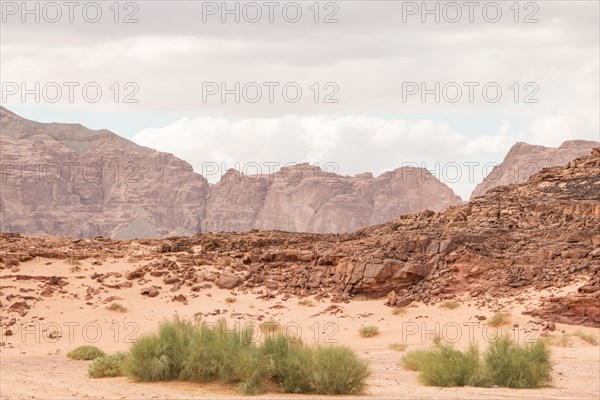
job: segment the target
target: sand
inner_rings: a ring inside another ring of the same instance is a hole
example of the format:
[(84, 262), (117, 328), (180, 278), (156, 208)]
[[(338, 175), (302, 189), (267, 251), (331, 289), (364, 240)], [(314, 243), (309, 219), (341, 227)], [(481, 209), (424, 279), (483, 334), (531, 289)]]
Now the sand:
[[(223, 316), (240, 328), (263, 321), (274, 320), (280, 322), (290, 334), (300, 333), (306, 343), (339, 343), (349, 346), (370, 363), (372, 374), (364, 398), (417, 399), (548, 399), (600, 399), (600, 348), (573, 336), (571, 347), (552, 347), (554, 366), (552, 387), (532, 390), (519, 390), (500, 388), (438, 388), (421, 386), (415, 372), (406, 371), (397, 365), (403, 353), (387, 348), (392, 343), (406, 343), (408, 350), (429, 347), (434, 334), (439, 333), (462, 349), (474, 340), (483, 348), (496, 334), (496, 329), (487, 327), (486, 321), (479, 321), (477, 316), (489, 317), (500, 307), (511, 314), (511, 323), (500, 329), (521, 341), (537, 339), (543, 327), (520, 313), (546, 293), (525, 293), (518, 298), (500, 301), (494, 308), (476, 306), (474, 300), (463, 299), (460, 306), (453, 310), (419, 304), (407, 308), (404, 314), (396, 315), (379, 300), (356, 300), (325, 311), (333, 303), (311, 299), (312, 306), (297, 304), (301, 299), (293, 297), (283, 302), (280, 296), (270, 300), (257, 299), (258, 293), (249, 292), (245, 294), (213, 287), (194, 293), (185, 288), (171, 294), (165, 284), (158, 297), (150, 298), (140, 295), (140, 285), (134, 284), (132, 288), (106, 289), (88, 301), (84, 299), (88, 285), (97, 288), (102, 286), (90, 278), (92, 271), (125, 273), (136, 266), (123, 260), (93, 266), (89, 260), (81, 260), (78, 266), (62, 261), (37, 259), (20, 264), (20, 275), (58, 275), (68, 277), (69, 285), (64, 287), (65, 293), (58, 293), (35, 304), (28, 314), (11, 327), (13, 335), (7, 337), (3, 328), (0, 340), (0, 399), (66, 399), (70, 398), (147, 399), (240, 398), (233, 386), (179, 382), (139, 383), (123, 377), (92, 379), (87, 376), (89, 361), (71, 361), (66, 355), (71, 349), (84, 344), (94, 344), (107, 352), (126, 350), (139, 335), (156, 329), (159, 322), (176, 316), (212, 322)], [(32, 280), (17, 281), (6, 277), (1, 284), (2, 302), (10, 295), (39, 296), (39, 282)], [(598, 334), (598, 329), (556, 324), (556, 333), (581, 331)], [(357, 331), (363, 325), (379, 326), (380, 334), (372, 338), (362, 338)], [(109, 310), (104, 302), (110, 296), (118, 296), (117, 302), (129, 309), (124, 313)], [(255, 397), (264, 398), (299, 398), (314, 397), (271, 393)], [(184, 293), (187, 302), (173, 301), (173, 296)], [(15, 275), (9, 270), (2, 270), (0, 276)], [(235, 297), (235, 302), (229, 304), (225, 299)], [(159, 278), (154, 278), (156, 286), (162, 284)], [(566, 286), (562, 292), (575, 289)]]

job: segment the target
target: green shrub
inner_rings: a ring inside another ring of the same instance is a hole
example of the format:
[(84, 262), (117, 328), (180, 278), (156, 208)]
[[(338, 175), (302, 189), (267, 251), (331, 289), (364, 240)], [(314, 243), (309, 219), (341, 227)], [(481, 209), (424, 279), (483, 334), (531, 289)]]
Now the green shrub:
[(114, 302), (109, 306), (106, 308), (109, 309), (109, 310), (123, 313), (127, 312), (127, 308), (120, 304), (121, 303)]
[(88, 375), (92, 378), (112, 377), (123, 376), (123, 368), (122, 368), (126, 354), (121, 352), (110, 355), (106, 355), (98, 358), (93, 361), (88, 370)]
[(367, 338), (373, 337), (379, 334), (379, 328), (376, 326), (363, 326), (359, 328), (359, 332), (360, 336)]
[(407, 353), (401, 360), (402, 365), (406, 370), (420, 371), (419, 379), (424, 385), (445, 387), (471, 385), (469, 386), (488, 387), (495, 384), (502, 387), (517, 388), (537, 388), (548, 385), (551, 381), (551, 370), (550, 353), (545, 342), (541, 339), (533, 343), (520, 345), (506, 336), (490, 344), (482, 359), (476, 346), (472, 345), (465, 351), (456, 350), (450, 345), (438, 341), (434, 343), (434, 348), (429, 350), (414, 350)]
[(501, 312), (497, 312), (492, 316), (488, 322), (488, 325), (492, 327), (499, 327), (503, 325), (509, 324), (509, 320), (510, 314), (505, 313)]
[(446, 309), (452, 310), (458, 308), (460, 305), (460, 303), (456, 301), (452, 301), (451, 300), (441, 303), (440, 306), (441, 308)]
[(576, 336), (580, 338), (586, 342), (586, 343), (594, 345), (598, 345), (599, 343), (598, 336), (591, 334), (585, 333), (581, 330), (577, 330), (574, 334), (574, 336)]
[(67, 355), (69, 358), (77, 360), (93, 360), (100, 357), (104, 356), (106, 354), (96, 346), (84, 345), (86, 346), (80, 346), (69, 352)]
[(402, 343), (392, 343), (388, 345), (388, 349), (400, 352), (405, 351), (407, 347), (407, 345)]
[(274, 321), (265, 321), (260, 324), (259, 327), (262, 334), (269, 336), (280, 331), (281, 330), (281, 326), (278, 322)]
[(158, 334), (153, 334), (145, 335), (139, 338), (137, 342), (133, 344), (130, 350), (130, 356), (125, 364), (125, 369), (127, 374), (136, 379), (142, 381), (152, 381), (169, 380), (178, 378), (181, 371), (183, 361), (189, 354), (189, 343), (196, 328), (190, 323), (177, 320), (173, 322), (165, 322), (160, 325)]
[(404, 307), (394, 307), (392, 310), (392, 314), (395, 315), (402, 315), (406, 314), (406, 308)]
[(180, 377), (184, 380), (200, 382), (207, 382), (213, 380), (219, 380), (224, 383), (241, 382), (240, 371), (237, 366), (238, 360), (243, 359), (247, 362), (248, 353), (255, 353), (256, 347), (252, 342), (253, 332), (251, 328), (241, 331), (236, 330), (228, 331), (225, 320), (221, 319), (214, 327), (203, 324), (198, 328), (190, 343), (187, 357), (183, 360)]
[(309, 347), (302, 345), (291, 347), (281, 360), (280, 369), (276, 371), (274, 378), (280, 383), (282, 388), (285, 393), (303, 393), (307, 394), (314, 393), (314, 388), (312, 384), (312, 378), (314, 359), (314, 351)]
[(402, 358), (400, 363), (404, 369), (411, 371), (421, 371), (421, 365), (425, 362), (425, 358), (431, 354), (429, 350), (418, 349), (420, 350), (413, 350), (406, 353)]
[(464, 352), (454, 349), (451, 345), (439, 343), (428, 355), (422, 359), (418, 369), (421, 371), (419, 378), (422, 383), (428, 386), (438, 386), (442, 387), (463, 386), (472, 384), (470, 378), (480, 376), (480, 365), (479, 352), (476, 346), (472, 345)]
[(508, 337), (504, 336), (497, 341), (491, 343), (486, 353), (485, 361), (492, 379), (497, 385), (512, 388), (537, 388), (548, 385), (551, 381), (551, 371), (552, 367), (550, 359), (550, 352), (546, 344), (543, 340), (537, 340), (536, 342), (522, 345), (516, 343)]
[(355, 353), (348, 348), (341, 346), (328, 346), (326, 347), (318, 347), (314, 349), (312, 376), (312, 384), (316, 394), (334, 395), (347, 394), (356, 394), (361, 393), (364, 389), (366, 380), (370, 374), (368, 366), (366, 362), (358, 359)]
[(216, 325), (194, 324), (179, 321), (162, 323), (157, 334), (143, 336), (131, 348), (124, 367), (127, 374), (139, 380), (149, 381), (177, 379), (198, 382), (219, 381), (230, 384), (237, 383), (239, 392), (245, 394), (259, 394), (265, 391), (268, 379), (280, 384), (284, 392), (293, 393), (338, 394), (358, 393), (363, 390), (369, 371), (366, 363), (358, 359), (352, 351), (341, 346), (323, 347), (308, 347), (299, 340), (293, 340), (280, 333), (268, 335), (260, 346), (253, 343), (254, 333), (253, 329), (236, 330), (227, 328), (225, 320), (220, 320)]
[(262, 357), (264, 361), (264, 367), (268, 375), (275, 380), (279, 381), (283, 378), (284, 374), (285, 363), (290, 351), (292, 345), (286, 336), (280, 333), (278, 334), (266, 337), (260, 348)]
[(562, 333), (564, 334), (557, 335), (553, 334), (546, 336), (543, 340), (549, 345), (561, 347), (571, 347), (572, 343), (571, 342), (570, 335), (566, 334)]

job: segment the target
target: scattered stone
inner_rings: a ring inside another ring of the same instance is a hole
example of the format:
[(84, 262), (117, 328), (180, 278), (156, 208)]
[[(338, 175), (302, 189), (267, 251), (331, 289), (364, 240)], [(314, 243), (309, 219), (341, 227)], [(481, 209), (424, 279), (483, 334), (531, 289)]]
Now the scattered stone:
[(156, 297), (159, 293), (159, 291), (157, 287), (153, 286), (149, 287), (148, 287), (141, 289), (140, 293), (143, 295), (150, 297)]

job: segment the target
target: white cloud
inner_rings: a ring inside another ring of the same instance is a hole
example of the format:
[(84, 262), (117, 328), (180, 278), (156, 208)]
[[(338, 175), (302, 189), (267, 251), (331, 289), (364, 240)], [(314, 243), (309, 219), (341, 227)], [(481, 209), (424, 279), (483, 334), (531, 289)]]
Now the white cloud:
[[(132, 138), (136, 143), (171, 153), (191, 163), (196, 171), (205, 175), (212, 182), (218, 181), (220, 174), (208, 175), (209, 163), (216, 163), (221, 174), (231, 167), (242, 171), (245, 165), (255, 163), (264, 166), (264, 173), (269, 173), (268, 164), (275, 162), (279, 165), (303, 162), (318, 163), (322, 166), (328, 163), (337, 164), (340, 174), (351, 175), (368, 171), (377, 175), (409, 163), (416, 163), (429, 169), (464, 198), (468, 197), (475, 184), (481, 180), (481, 172), (469, 179), (466, 161), (477, 161), (500, 158), (517, 139), (508, 132), (505, 125), (496, 135), (473, 137), (453, 131), (447, 124), (424, 120), (415, 122), (397, 119), (385, 119), (358, 115), (309, 117), (285, 116), (279, 118), (232, 120), (221, 118), (205, 117), (193, 119), (184, 118), (162, 128), (143, 130)], [(446, 176), (448, 163), (459, 163), (464, 175), (458, 183), (453, 176)]]
[[(600, 59), (598, 38), (600, 2), (537, 2), (539, 24), (513, 23), (512, 2), (501, 2), (505, 16), (496, 25), (484, 22), (478, 7), (475, 23), (421, 23), (418, 15), (402, 23), (402, 2), (378, 1), (335, 2), (340, 6), (337, 24), (314, 24), (309, 8), (312, 2), (303, 3), (306, 18), (297, 24), (282, 23), (219, 23), (217, 18), (202, 24), (201, 2), (141, 1), (137, 24), (115, 24), (107, 17), (100, 23), (23, 24), (14, 19), (2, 24), (0, 68), (3, 82), (100, 82), (107, 93), (99, 103), (65, 102), (44, 105), (69, 110), (73, 115), (67, 120), (84, 123), (89, 110), (136, 115), (154, 113), (157, 121), (176, 121), (159, 129), (144, 129), (134, 137), (138, 143), (171, 152), (190, 162), (201, 173), (203, 162), (223, 162), (232, 167), (235, 162), (336, 162), (344, 175), (368, 171), (379, 173), (401, 166), (403, 162), (423, 162), (435, 172), (435, 162), (498, 161), (516, 140), (555, 146), (570, 138), (599, 140)], [(202, 102), (202, 82), (299, 82), (304, 92), (299, 103), (287, 103), (279, 95), (274, 103), (220, 102), (217, 95), (207, 102)], [(428, 100), (422, 103), (416, 95), (407, 102), (402, 101), (403, 82), (426, 82), (430, 88), (435, 82), (499, 82), (504, 94), (498, 103), (485, 102), (478, 87), (474, 103), (466, 101), (467, 89), (463, 87), (463, 100), (456, 103)], [(136, 104), (115, 103), (108, 94), (111, 83), (134, 81), (140, 88)], [(326, 93), (322, 86), (327, 81), (339, 85), (338, 103), (314, 102), (310, 86), (319, 81), (321, 101)], [(528, 92), (522, 86), (530, 81), (539, 85), (538, 103), (513, 102), (512, 83), (519, 82), (521, 101)], [(464, 199), (481, 176), (477, 175), (472, 181), (449, 182)], [(111, 126), (128, 126), (127, 121), (111, 120)], [(29, 116), (35, 120), (34, 103)]]

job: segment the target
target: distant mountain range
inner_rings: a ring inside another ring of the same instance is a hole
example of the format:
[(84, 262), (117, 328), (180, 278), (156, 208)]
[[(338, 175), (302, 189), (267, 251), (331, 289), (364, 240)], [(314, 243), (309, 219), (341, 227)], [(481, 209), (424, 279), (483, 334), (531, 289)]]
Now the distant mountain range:
[[(391, 220), (401, 215), (427, 210), (442, 211), (462, 201), (454, 192), (425, 169), (399, 168), (376, 177), (368, 172), (351, 177), (334, 174), (306, 164), (283, 168), (272, 175), (245, 175), (233, 170), (228, 171), (217, 184), (211, 185), (187, 163), (170, 154), (140, 146), (107, 130), (91, 130), (79, 124), (41, 123), (27, 120), (0, 106), (0, 153), (1, 157), (0, 230), (27, 234), (64, 235), (79, 237), (103, 236), (122, 239), (176, 236), (211, 231), (248, 231), (252, 229), (342, 233)], [(542, 167), (563, 164), (588, 152), (599, 144), (595, 142), (575, 141), (566, 143), (557, 150), (517, 143), (499, 167), (502, 171), (499, 179), (486, 178), (475, 192), (480, 193), (502, 184), (525, 181), (533, 172), (513, 175), (511, 167), (525, 159)], [(509, 159), (512, 153), (520, 155)]]

